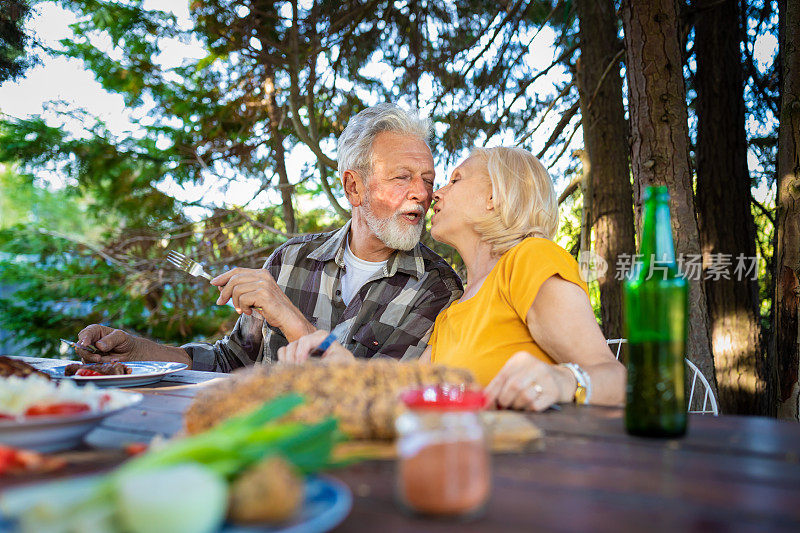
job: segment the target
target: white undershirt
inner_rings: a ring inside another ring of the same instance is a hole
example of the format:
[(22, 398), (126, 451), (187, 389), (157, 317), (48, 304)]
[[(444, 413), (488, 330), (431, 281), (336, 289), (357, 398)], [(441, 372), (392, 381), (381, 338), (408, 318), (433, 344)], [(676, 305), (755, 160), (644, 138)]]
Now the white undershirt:
[(350, 248), (348, 238), (343, 258), (346, 267), (341, 277), (341, 293), (342, 299), (347, 306), (355, 295), (373, 274), (382, 268), (387, 264), (388, 260), (377, 262), (371, 262), (363, 260), (354, 255)]

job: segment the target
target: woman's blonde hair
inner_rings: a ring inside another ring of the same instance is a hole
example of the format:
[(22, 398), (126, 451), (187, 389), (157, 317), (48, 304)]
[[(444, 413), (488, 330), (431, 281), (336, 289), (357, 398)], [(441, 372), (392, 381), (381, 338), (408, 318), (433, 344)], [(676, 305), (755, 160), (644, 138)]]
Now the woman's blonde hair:
[(491, 182), (494, 209), (490, 215), (475, 222), (475, 229), (492, 247), (492, 252), (496, 255), (501, 255), (529, 236), (553, 239), (558, 228), (558, 208), (556, 194), (550, 177), (546, 169), (534, 155), (522, 148), (495, 147), (495, 148), (475, 148), (469, 156), (482, 159), (485, 163)]

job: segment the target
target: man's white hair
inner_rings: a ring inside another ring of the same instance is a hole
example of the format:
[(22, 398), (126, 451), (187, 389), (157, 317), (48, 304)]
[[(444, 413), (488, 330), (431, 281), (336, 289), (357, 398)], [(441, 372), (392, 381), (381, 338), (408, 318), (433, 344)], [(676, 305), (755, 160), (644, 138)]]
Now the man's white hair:
[(389, 132), (417, 137), (428, 145), (431, 132), (431, 123), (429, 118), (422, 118), (391, 103), (381, 103), (363, 110), (350, 119), (345, 129), (339, 137), (337, 146), (338, 164), (338, 171), (341, 176), (345, 170), (354, 170), (363, 174), (365, 179), (371, 174), (372, 158), (372, 145), (377, 135), (383, 132)]

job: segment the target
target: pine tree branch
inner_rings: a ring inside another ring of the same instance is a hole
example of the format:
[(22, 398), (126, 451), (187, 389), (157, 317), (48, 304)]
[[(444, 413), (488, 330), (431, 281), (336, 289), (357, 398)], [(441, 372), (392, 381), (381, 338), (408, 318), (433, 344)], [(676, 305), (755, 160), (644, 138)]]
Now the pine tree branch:
[(558, 199), (558, 205), (560, 205), (576, 191), (580, 185), (582, 180), (582, 176), (578, 175), (574, 177), (561, 194)]
[(763, 215), (767, 217), (767, 218), (774, 227), (775, 225), (775, 219), (773, 214), (762, 204), (758, 201), (751, 195), (751, 203), (755, 205)]
[(562, 117), (554, 129), (541, 151), (537, 154), (536, 158), (541, 159), (549, 148), (554, 144), (558, 137), (563, 131), (569, 123), (573, 117), (579, 110), (579, 101), (576, 101), (562, 116)]
[[(522, 0), (518, 0), (512, 7), (508, 9), (504, 18), (496, 28), (491, 37), (481, 51), (476, 55), (462, 72), (458, 79), (462, 81), (466, 78), (478, 62), (490, 48), (501, 31), (511, 20), (518, 10)], [(449, 87), (445, 88), (437, 97), (432, 107), (431, 115), (435, 114), (443, 98), (453, 90), (460, 86), (456, 83), (451, 82)], [(486, 26), (477, 39), (461, 50), (470, 49), (491, 25), (492, 21)], [(455, 58), (456, 52), (451, 60)]]
[(300, 89), (299, 84), (299, 64), (300, 54), (299, 50), (298, 19), (298, 9), (297, 0), (292, 3), (293, 16), (292, 25), (290, 31), (291, 55), (288, 62), (290, 77), (290, 97), (291, 119), (295, 132), (303, 143), (307, 145), (318, 158), (321, 161), (327, 166), (334, 168), (338, 167), (337, 162), (322, 152), (318, 142), (314, 141), (300, 119), (299, 114)]
[(554, 108), (555, 104), (569, 92), (574, 86), (574, 82), (569, 82), (550, 103), (541, 116), (538, 124), (523, 137), (515, 143), (518, 146), (527, 140), (532, 134), (536, 132), (543, 122), (548, 113)]
[(333, 193), (332, 189), (327, 180), (327, 169), (321, 161), (318, 161), (318, 166), (323, 190), (330, 203), (336, 212), (343, 218), (348, 219), (351, 217), (351, 213), (341, 206)]
[(618, 65), (620, 59), (626, 50), (622, 46), (620, 49), (604, 70), (595, 88), (587, 105), (587, 113), (591, 108), (591, 107), (597, 96), (604, 81), (615, 65)]
[(557, 162), (569, 147), (572, 139), (579, 129), (580, 129), (582, 121), (579, 120), (569, 137), (565, 141), (562, 149), (553, 160), (553, 162), (548, 166), (548, 170)]
[(129, 272), (136, 272), (137, 270), (125, 262), (107, 253), (99, 246), (79, 238), (75, 237), (59, 232), (42, 228), (38, 228), (39, 233), (62, 239), (85, 247), (91, 250), (106, 260), (120, 267)]

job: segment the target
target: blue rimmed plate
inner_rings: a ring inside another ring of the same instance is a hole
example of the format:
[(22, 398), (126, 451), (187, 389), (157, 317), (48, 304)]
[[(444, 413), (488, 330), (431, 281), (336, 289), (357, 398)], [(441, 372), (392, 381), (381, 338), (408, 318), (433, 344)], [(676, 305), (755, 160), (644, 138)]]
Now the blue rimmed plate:
[(55, 379), (70, 379), (80, 384), (91, 383), (98, 387), (134, 387), (152, 384), (158, 382), (166, 375), (186, 369), (186, 364), (174, 362), (148, 361), (127, 362), (123, 363), (131, 369), (131, 374), (121, 375), (95, 376), (66, 376), (64, 372), (67, 366), (77, 362), (72, 361), (40, 369)]
[(305, 497), (303, 505), (298, 515), (290, 521), (280, 525), (271, 527), (258, 525), (248, 526), (239, 526), (227, 525), (222, 529), (222, 533), (320, 533), (329, 531), (341, 523), (348, 515), (352, 507), (352, 495), (348, 487), (339, 480), (326, 476), (315, 476), (307, 479), (305, 485)]
[[(236, 526), (225, 523), (219, 533), (320, 533), (330, 531), (344, 520), (352, 508), (352, 495), (348, 487), (336, 479), (325, 476), (316, 476), (306, 479), (304, 502), (297, 516), (285, 523), (274, 526), (256, 524), (244, 527)], [(64, 506), (62, 499), (74, 494), (85, 494), (102, 478), (98, 476), (88, 476), (55, 482), (8, 489), (0, 497), (0, 508), (14, 516), (18, 516), (19, 511), (29, 507), (39, 501), (50, 501)], [(18, 523), (0, 513), (0, 531), (15, 531)]]

